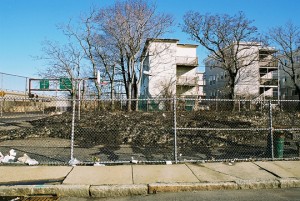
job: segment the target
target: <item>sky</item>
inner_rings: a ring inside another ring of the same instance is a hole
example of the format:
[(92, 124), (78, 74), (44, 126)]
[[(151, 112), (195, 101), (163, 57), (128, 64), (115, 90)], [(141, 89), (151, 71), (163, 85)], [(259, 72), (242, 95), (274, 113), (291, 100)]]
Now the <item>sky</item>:
[[(38, 78), (38, 70), (42, 70), (45, 62), (35, 58), (43, 55), (42, 48), (42, 42), (46, 40), (55, 41), (63, 44), (68, 40), (57, 27), (60, 24), (66, 24), (71, 19), (77, 20), (80, 15), (88, 12), (92, 6), (105, 7), (114, 3), (114, 0), (0, 0), (0, 72), (30, 77)], [(264, 33), (270, 28), (275, 26), (284, 25), (287, 21), (291, 21), (298, 26), (300, 26), (300, 0), (148, 0), (156, 3), (158, 12), (165, 12), (174, 16), (175, 22), (174, 32), (163, 37), (178, 39), (180, 43), (188, 43), (197, 44), (193, 41), (189, 40), (188, 34), (182, 33), (178, 24), (182, 23), (183, 16), (186, 12), (191, 10), (201, 12), (199, 13), (224, 14), (233, 15), (242, 10), (248, 19), (254, 20), (253, 25), (257, 27), (259, 32)], [(207, 53), (201, 46), (197, 49), (200, 65), (204, 65), (200, 62), (206, 57)], [(0, 89), (5, 81), (2, 79), (0, 83)]]

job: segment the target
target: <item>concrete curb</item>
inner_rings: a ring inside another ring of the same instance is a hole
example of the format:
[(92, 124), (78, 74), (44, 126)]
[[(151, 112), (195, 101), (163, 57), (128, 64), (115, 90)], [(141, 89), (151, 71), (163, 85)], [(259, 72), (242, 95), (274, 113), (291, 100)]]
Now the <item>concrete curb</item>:
[(281, 188), (300, 188), (300, 181), (299, 179), (291, 178), (284, 178), (282, 179), (278, 179), (279, 183), (280, 183), (279, 186)]
[(148, 185), (149, 189), (149, 193), (166, 192), (174, 192), (187, 191), (216, 190), (236, 190), (238, 189), (238, 185), (236, 183), (232, 182), (224, 182), (222, 183), (156, 183), (150, 184)]
[(0, 186), (0, 196), (19, 196), (42, 195), (56, 195), (60, 197), (98, 197), (100, 198), (126, 196), (141, 195), (154, 194), (160, 192), (170, 192), (193, 191), (202, 191), (225, 190), (259, 189), (292, 188), (300, 188), (300, 180), (293, 178), (283, 178), (285, 179), (265, 180), (258, 181), (256, 180), (242, 180), (227, 182), (205, 183), (160, 183), (142, 184), (136, 185), (132, 184), (126, 185), (101, 185), (97, 186), (85, 185), (27, 185), (5, 186)]
[(239, 189), (243, 190), (248, 189), (270, 189), (279, 188), (280, 186), (280, 182), (277, 180), (261, 180), (263, 181), (255, 180), (240, 180), (235, 182), (237, 183)]
[(18, 196), (39, 195), (55, 195), (63, 197), (88, 197), (90, 196), (89, 191), (90, 186), (88, 185), (19, 185), (15, 186), (0, 186), (0, 196)]
[(91, 186), (90, 189), (90, 193), (91, 197), (102, 197), (100, 198), (109, 197), (127, 196), (138, 195), (144, 195), (148, 194), (148, 186), (146, 185), (109, 185), (105, 186)]

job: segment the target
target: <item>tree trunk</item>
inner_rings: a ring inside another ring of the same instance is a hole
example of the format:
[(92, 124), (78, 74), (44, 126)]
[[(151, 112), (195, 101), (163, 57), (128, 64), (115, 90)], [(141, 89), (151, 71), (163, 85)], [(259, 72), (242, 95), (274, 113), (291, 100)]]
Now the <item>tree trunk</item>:
[(133, 107), (134, 111), (138, 111), (138, 87), (137, 80), (136, 76), (134, 76), (133, 85), (133, 94), (134, 92), (133, 96), (134, 94), (134, 99), (136, 99), (134, 102), (134, 109)]

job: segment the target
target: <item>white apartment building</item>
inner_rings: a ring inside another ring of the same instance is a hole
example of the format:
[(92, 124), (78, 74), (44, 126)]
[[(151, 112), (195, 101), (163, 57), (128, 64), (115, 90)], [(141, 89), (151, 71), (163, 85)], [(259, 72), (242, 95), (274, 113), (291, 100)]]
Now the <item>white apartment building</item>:
[[(276, 52), (275, 48), (264, 47), (258, 43), (256, 44), (242, 43), (239, 48), (244, 49), (238, 53), (238, 58), (242, 58), (239, 61), (243, 67), (239, 68), (236, 78), (235, 82), (234, 93), (236, 98), (255, 99), (255, 98), (260, 99), (272, 98), (277, 99), (278, 97), (278, 90), (279, 86), (278, 79), (278, 63), (275, 59), (274, 55)], [(227, 71), (221, 68), (220, 63), (210, 58), (205, 59), (205, 76), (206, 84), (204, 89), (207, 98), (226, 98), (229, 90), (228, 84), (229, 78)], [(246, 48), (241, 48), (242, 45)]]
[(142, 98), (151, 98), (160, 97), (169, 98), (174, 96), (175, 94), (179, 97), (193, 97), (198, 96), (198, 78), (196, 72), (198, 64), (198, 58), (196, 52), (197, 45), (189, 44), (180, 44), (178, 39), (147, 39), (143, 53), (145, 57), (142, 77), (140, 94)]

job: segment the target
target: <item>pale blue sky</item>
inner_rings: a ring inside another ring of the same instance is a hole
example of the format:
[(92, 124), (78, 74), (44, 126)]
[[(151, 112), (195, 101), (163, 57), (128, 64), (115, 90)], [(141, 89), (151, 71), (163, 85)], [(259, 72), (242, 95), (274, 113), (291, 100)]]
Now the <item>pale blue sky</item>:
[[(41, 43), (46, 39), (53, 41), (58, 41), (63, 44), (66, 39), (56, 27), (58, 24), (67, 23), (70, 18), (76, 19), (83, 13), (87, 12), (92, 5), (100, 7), (106, 6), (112, 4), (114, 0), (0, 0), (0, 72), (15, 74), (32, 77), (37, 77), (37, 69), (43, 65), (43, 62), (33, 59), (32, 56), (42, 56)], [(156, 0), (159, 11), (163, 11), (174, 15), (177, 23), (180, 23), (184, 13), (190, 10), (198, 11), (202, 13), (221, 13), (234, 14), (240, 11), (244, 11), (248, 19), (256, 20), (253, 25), (257, 26), (260, 32), (265, 32), (268, 28), (279, 25), (282, 25), (289, 20), (300, 26), (300, 0)], [(175, 32), (166, 36), (166, 38), (175, 38), (179, 39), (181, 43), (195, 43), (188, 40), (188, 36), (180, 31), (177, 24), (174, 28)], [(198, 48), (198, 54), (200, 62), (204, 59), (206, 52), (203, 48)]]

